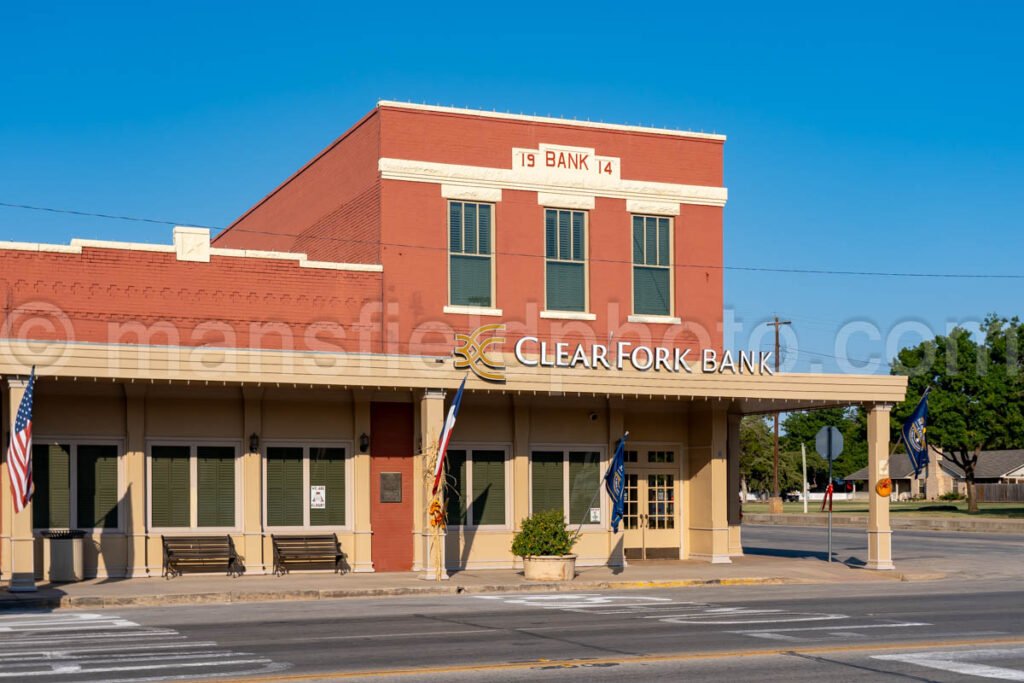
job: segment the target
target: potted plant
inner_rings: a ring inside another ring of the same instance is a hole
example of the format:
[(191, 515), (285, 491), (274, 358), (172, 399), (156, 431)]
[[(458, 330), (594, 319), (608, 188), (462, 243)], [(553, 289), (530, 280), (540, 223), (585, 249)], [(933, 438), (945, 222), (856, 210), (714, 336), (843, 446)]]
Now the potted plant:
[(571, 553), (576, 537), (570, 534), (562, 511), (558, 510), (550, 510), (536, 513), (524, 519), (512, 542), (512, 554), (523, 558), (525, 579), (531, 581), (559, 581), (570, 580), (575, 577), (575, 569), (576, 555)]

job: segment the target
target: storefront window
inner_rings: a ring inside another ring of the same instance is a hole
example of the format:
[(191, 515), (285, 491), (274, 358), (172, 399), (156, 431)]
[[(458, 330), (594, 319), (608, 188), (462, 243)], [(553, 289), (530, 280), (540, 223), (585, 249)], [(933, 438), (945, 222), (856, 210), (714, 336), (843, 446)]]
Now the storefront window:
[(446, 490), (448, 497), (448, 518), (451, 525), (467, 525), (467, 520), (471, 520), (471, 526), (506, 525), (505, 465), (506, 455), (505, 450), (491, 450), (483, 449), (463, 450), (449, 450), (447, 457), (448, 486)]
[(671, 314), (671, 275), (670, 242), (671, 222), (670, 218), (647, 216), (633, 216), (633, 271), (634, 313), (666, 316)]
[(33, 523), (36, 528), (49, 528), (110, 529), (118, 527), (118, 447), (110, 444), (56, 444), (36, 443), (33, 447), (33, 473), (35, 489), (33, 500)]
[(585, 235), (586, 213), (579, 211), (545, 209), (546, 287), (546, 308), (550, 310), (582, 312), (586, 310)]
[(552, 509), (560, 509), (566, 514), (570, 524), (599, 523), (590, 510), (599, 508), (600, 497), (596, 496), (600, 483), (600, 453), (596, 451), (534, 451), (531, 460), (531, 477), (532, 509), (534, 513)]
[(346, 449), (339, 447), (307, 446), (275, 446), (266, 448), (266, 524), (271, 527), (345, 526), (346, 522), (347, 478)]
[(153, 445), (150, 450), (151, 524), (153, 528), (231, 528), (236, 526), (236, 489), (237, 447), (225, 445), (181, 445)]
[(455, 305), (490, 307), (492, 303), (492, 205), (451, 201), (449, 205), (449, 272), (450, 304)]

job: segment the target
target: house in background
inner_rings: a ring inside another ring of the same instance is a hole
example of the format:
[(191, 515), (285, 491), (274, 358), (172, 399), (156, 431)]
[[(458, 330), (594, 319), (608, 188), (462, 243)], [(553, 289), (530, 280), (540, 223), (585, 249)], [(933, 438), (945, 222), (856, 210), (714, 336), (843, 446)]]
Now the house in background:
[[(930, 465), (921, 476), (915, 477), (908, 457), (902, 452), (891, 455), (889, 465), (890, 477), (893, 482), (892, 499), (901, 500), (922, 497), (928, 500), (937, 500), (944, 494), (952, 491), (965, 495), (967, 486), (962, 470), (936, 448), (930, 447)], [(983, 451), (979, 456), (975, 471), (975, 482), (979, 487), (979, 498), (983, 500), (1024, 500), (1024, 449), (1003, 450)], [(867, 480), (867, 467), (848, 475), (845, 479), (859, 484)], [(1005, 485), (1018, 485), (1021, 490), (1011, 489)]]

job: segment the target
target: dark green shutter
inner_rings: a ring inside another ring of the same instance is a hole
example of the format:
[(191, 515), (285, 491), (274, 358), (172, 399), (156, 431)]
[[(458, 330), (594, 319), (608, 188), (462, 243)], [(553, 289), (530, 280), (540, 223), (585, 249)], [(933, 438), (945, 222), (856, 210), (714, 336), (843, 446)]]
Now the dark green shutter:
[(473, 523), (477, 525), (502, 525), (506, 524), (505, 515), (505, 455), (503, 451), (487, 450), (474, 450), (472, 456), (472, 501)]
[(585, 268), (583, 263), (559, 261), (547, 261), (546, 266), (547, 288), (547, 309), (561, 311), (585, 311)]
[(592, 500), (597, 508), (599, 499), (595, 501), (595, 494), (599, 487), (600, 455), (596, 452), (569, 452), (569, 472), (570, 524), (590, 523), (589, 509)]
[(584, 247), (584, 221), (584, 213), (575, 211), (572, 215), (572, 253), (569, 257), (576, 261), (583, 261), (585, 252)]
[(549, 259), (558, 259), (557, 220), (557, 211), (549, 209), (545, 211), (545, 245), (546, 257)]
[(651, 217), (645, 218), (645, 263), (649, 265), (653, 265), (657, 263), (657, 220)]
[(634, 312), (638, 314), (661, 315), (670, 315), (669, 269), (664, 268), (634, 266)]
[(303, 514), (303, 451), (302, 447), (273, 447), (267, 449), (266, 493), (267, 499), (267, 526), (303, 526)]
[(569, 259), (571, 250), (570, 211), (559, 211), (558, 220), (558, 254), (560, 259)]
[(668, 218), (658, 218), (658, 258), (657, 265), (666, 266), (670, 265), (670, 232), (669, 228), (670, 222)]
[(214, 446), (199, 446), (197, 450), (197, 521), (198, 527), (234, 527), (236, 523), (235, 510), (235, 451), (234, 447)]
[(310, 509), (310, 526), (341, 526), (345, 524), (345, 451), (341, 448), (311, 448), (310, 453), (309, 469), (310, 486), (325, 486), (325, 509)]
[(633, 263), (640, 265), (644, 264), (644, 225), (643, 218), (639, 216), (633, 216)]
[(491, 252), (491, 234), (492, 230), (491, 221), (491, 206), (487, 204), (482, 204), (478, 206), (478, 217), (479, 233), (478, 244), (478, 253), (482, 255), (489, 255)]
[(451, 202), (449, 205), (449, 217), (450, 251), (453, 253), (462, 253), (462, 204), (458, 202)]
[(444, 492), (447, 497), (447, 513), (448, 525), (461, 526), (466, 524), (466, 510), (467, 502), (466, 487), (467, 483), (466, 470), (467, 453), (463, 450), (448, 450), (446, 457), (447, 485)]
[(152, 491), (151, 504), (152, 526), (157, 528), (184, 527), (191, 527), (190, 512), (191, 500), (190, 479), (189, 446), (153, 446), (151, 454), (151, 487)]
[(540, 512), (553, 509), (564, 510), (563, 485), (563, 455), (561, 451), (549, 452), (540, 451), (532, 454), (532, 468), (531, 478), (532, 500), (532, 513)]
[(82, 529), (105, 528), (116, 528), (118, 524), (117, 447), (112, 445), (79, 445), (77, 451), (77, 527)]
[(70, 446), (55, 444), (34, 444), (32, 450), (32, 467), (35, 490), (33, 497), (33, 524), (35, 528), (70, 528)]
[(469, 254), (478, 254), (478, 249), (477, 204), (465, 203), (463, 206), (463, 252)]

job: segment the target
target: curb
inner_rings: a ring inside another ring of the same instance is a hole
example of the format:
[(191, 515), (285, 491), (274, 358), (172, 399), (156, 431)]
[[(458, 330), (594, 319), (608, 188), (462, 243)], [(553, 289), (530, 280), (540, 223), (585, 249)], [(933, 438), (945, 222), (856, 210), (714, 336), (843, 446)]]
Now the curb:
[[(783, 577), (742, 577), (738, 578), (626, 581), (602, 581), (500, 584), (469, 586), (456, 585), (365, 589), (315, 589), (267, 592), (214, 592), (179, 594), (130, 596), (61, 596), (0, 600), (0, 611), (11, 609), (92, 609), (126, 607), (225, 604), (282, 601), (313, 601), (333, 599), (512, 593), (574, 592), (592, 590), (642, 590), (690, 587), (770, 585), (828, 583), (824, 581)], [(893, 580), (911, 580), (900, 574), (891, 574)]]
[[(1024, 533), (1024, 520), (1014, 519), (970, 519), (937, 517), (912, 519), (897, 517), (890, 517), (890, 527), (894, 530), (963, 532), (972, 533), (996, 533), (1003, 534)], [(810, 515), (787, 513), (780, 514), (758, 513), (744, 513), (744, 524), (779, 526), (823, 527), (827, 525), (827, 516), (817, 513)], [(866, 528), (868, 521), (867, 515), (847, 514), (833, 514), (833, 526), (844, 528)]]

